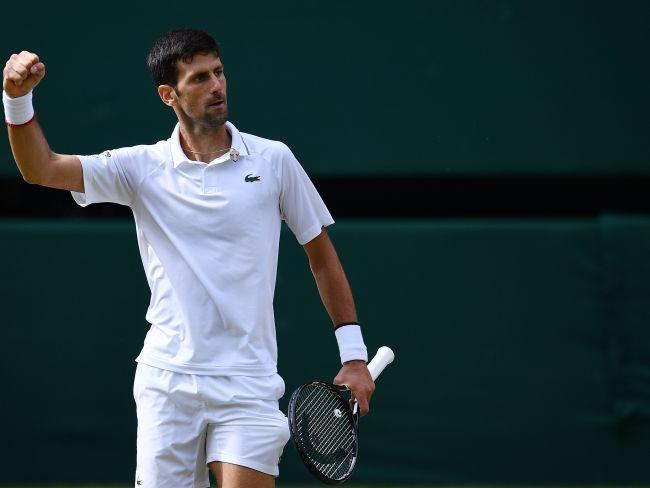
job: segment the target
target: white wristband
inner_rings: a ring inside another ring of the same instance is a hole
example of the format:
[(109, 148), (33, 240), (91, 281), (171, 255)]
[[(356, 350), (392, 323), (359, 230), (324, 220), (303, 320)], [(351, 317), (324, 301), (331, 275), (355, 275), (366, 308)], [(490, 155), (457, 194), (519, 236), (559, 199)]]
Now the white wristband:
[(368, 361), (367, 349), (364, 343), (359, 324), (349, 324), (341, 326), (335, 330), (335, 333), (340, 353), (341, 363), (344, 363), (351, 360), (362, 360), (366, 362)]
[(9, 97), (3, 89), (3, 102), (5, 114), (5, 120), (7, 124), (14, 126), (23, 125), (31, 121), (34, 117), (34, 111), (32, 103), (32, 91), (23, 96), (14, 98)]

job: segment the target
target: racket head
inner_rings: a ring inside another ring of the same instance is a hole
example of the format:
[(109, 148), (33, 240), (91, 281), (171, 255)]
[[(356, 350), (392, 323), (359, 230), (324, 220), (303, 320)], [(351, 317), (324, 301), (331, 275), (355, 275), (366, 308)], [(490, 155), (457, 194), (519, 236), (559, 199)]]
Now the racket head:
[(339, 484), (348, 479), (355, 467), (358, 455), (358, 414), (353, 413), (348, 400), (342, 393), (347, 388), (320, 381), (314, 381), (300, 386), (293, 392), (289, 401), (288, 416), (291, 437), (303, 462), (313, 475), (326, 484)]

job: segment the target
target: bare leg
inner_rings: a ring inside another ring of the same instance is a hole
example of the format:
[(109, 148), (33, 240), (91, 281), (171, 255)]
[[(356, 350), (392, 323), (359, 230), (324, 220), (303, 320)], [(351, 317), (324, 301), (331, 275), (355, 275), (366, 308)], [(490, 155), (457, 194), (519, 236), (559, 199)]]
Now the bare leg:
[(249, 468), (224, 462), (215, 461), (208, 464), (210, 469), (217, 479), (219, 488), (275, 488), (275, 477), (271, 475)]

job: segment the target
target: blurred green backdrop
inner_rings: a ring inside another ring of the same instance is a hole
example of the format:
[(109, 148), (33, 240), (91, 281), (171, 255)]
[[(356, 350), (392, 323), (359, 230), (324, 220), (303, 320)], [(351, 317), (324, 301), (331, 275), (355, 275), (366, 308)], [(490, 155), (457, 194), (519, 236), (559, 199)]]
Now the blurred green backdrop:
[[(176, 120), (159, 102), (143, 63), (153, 40), (169, 28), (187, 26), (207, 29), (221, 42), (227, 72), (232, 120), (241, 130), (287, 142), (312, 176), (527, 177), (650, 176), (649, 99), (650, 1), (527, 0), (343, 1), (199, 1), (190, 4), (142, 2), (15, 4), (2, 6), (6, 21), (0, 35), (4, 56), (25, 49), (37, 52), (47, 65), (47, 77), (36, 93), (36, 111), (54, 151), (88, 153), (167, 138)], [(331, 231), (354, 291), (369, 347), (393, 345), (399, 358), (380, 380), (371, 415), (362, 421), (361, 460), (354, 481), (389, 483), (650, 483), (650, 300), (650, 216), (605, 215), (580, 219), (345, 220), (338, 219)], [(1, 220), (0, 225), (1, 295), (3, 304), (0, 406), (0, 482), (130, 482), (135, 468), (135, 411), (131, 393), (134, 359), (144, 338), (148, 293), (131, 221)], [(336, 345), (301, 248), (287, 231), (283, 234), (276, 300), (280, 368), (288, 390), (313, 377), (331, 378), (337, 370)], [(282, 483), (311, 481), (290, 445), (281, 464)], [(0, 138), (0, 179), (19, 179), (6, 138)]]
[[(650, 218), (608, 216), (595, 220), (400, 222), (342, 221), (330, 229), (353, 288), (367, 343), (372, 352), (385, 343), (394, 347), (398, 358), (379, 381), (372, 412), (361, 424), (361, 459), (354, 479), (358, 482), (533, 483), (572, 482), (624, 483), (650, 481), (647, 464), (650, 454), (650, 345), (648, 293), (650, 286)], [(131, 393), (134, 361), (146, 332), (147, 291), (131, 222), (1, 221), (0, 228), (3, 303), (2, 408), (0, 415), (2, 480), (128, 481), (134, 471), (135, 415)], [(320, 302), (304, 252), (289, 232), (283, 233), (275, 302), (280, 359), (279, 368), (289, 391), (308, 379), (333, 377), (339, 366), (336, 345), (329, 320)], [(282, 482), (310, 480), (290, 445), (281, 464)]]
[[(47, 77), (36, 90), (36, 111), (56, 152), (95, 153), (107, 148), (154, 142), (169, 136), (175, 119), (159, 100), (145, 68), (145, 58), (154, 40), (170, 27), (190, 26), (207, 29), (221, 42), (228, 81), (232, 120), (241, 130), (287, 142), (313, 174), (432, 174), (436, 175), (535, 174), (592, 174), (649, 173), (650, 123), (647, 114), (650, 98), (649, 37), (650, 5), (646, 0), (445, 0), (361, 1), (339, 0), (232, 1), (200, 0), (186, 4), (146, 1), (129, 3), (118, 0), (106, 3), (31, 2), (28, 17), (22, 4), (5, 5), (6, 22), (0, 34), (1, 56), (27, 49), (40, 54), (47, 67)], [(0, 142), (0, 174), (17, 176), (5, 139)]]

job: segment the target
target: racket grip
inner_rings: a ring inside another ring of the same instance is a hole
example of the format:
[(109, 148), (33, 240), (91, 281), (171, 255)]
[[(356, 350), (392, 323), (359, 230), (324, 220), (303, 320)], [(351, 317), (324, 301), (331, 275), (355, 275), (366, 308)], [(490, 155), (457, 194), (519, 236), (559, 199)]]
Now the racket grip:
[(377, 379), (387, 365), (393, 361), (395, 357), (394, 352), (390, 348), (386, 346), (380, 347), (375, 355), (367, 366), (373, 380), (374, 381)]

